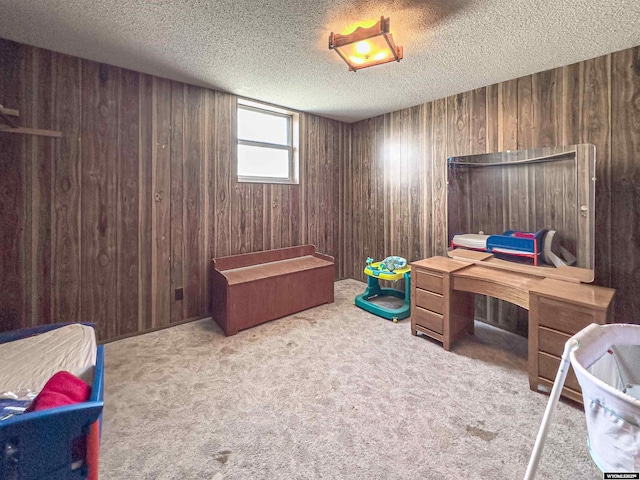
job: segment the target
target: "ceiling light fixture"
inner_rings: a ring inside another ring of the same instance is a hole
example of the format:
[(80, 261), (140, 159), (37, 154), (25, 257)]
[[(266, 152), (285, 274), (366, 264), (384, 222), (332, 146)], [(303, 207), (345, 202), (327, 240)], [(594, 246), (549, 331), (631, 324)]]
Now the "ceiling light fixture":
[(392, 35), (389, 30), (390, 19), (382, 17), (376, 24), (368, 28), (359, 27), (350, 34), (344, 35), (331, 33), (329, 37), (329, 49), (334, 49), (348, 65), (350, 71), (356, 71), (360, 69), (393, 61), (400, 61), (403, 57), (403, 47), (395, 45)]

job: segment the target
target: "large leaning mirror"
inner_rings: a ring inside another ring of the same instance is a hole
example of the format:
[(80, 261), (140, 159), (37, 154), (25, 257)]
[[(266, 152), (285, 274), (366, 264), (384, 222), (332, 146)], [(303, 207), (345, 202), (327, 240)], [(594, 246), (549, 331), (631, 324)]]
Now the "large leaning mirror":
[[(455, 239), (468, 237), (472, 249), (474, 239), (480, 240), (489, 235), (503, 235), (507, 232), (521, 232), (525, 235), (541, 232), (540, 248), (547, 246), (560, 260), (566, 264), (594, 270), (595, 212), (595, 146), (589, 143), (567, 146), (542, 148), (448, 158), (448, 236), (449, 246)], [(539, 252), (540, 265), (555, 268), (552, 263), (544, 252)], [(508, 243), (502, 249), (508, 253), (501, 256), (509, 261)], [(512, 260), (520, 262), (528, 261), (515, 255)], [(555, 232), (549, 237), (546, 232)]]

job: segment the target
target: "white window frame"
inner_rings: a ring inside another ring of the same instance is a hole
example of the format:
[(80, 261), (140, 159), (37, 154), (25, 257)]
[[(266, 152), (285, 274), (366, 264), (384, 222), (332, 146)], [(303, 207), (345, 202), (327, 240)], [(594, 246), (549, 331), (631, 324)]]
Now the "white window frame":
[(236, 150), (236, 173), (238, 182), (281, 184), (299, 184), (299, 113), (282, 108), (246, 99), (238, 98), (236, 112), (240, 109), (244, 109), (251, 110), (270, 115), (284, 117), (288, 119), (287, 125), (288, 133), (287, 131), (288, 146), (281, 145), (249, 140), (240, 139), (236, 132), (236, 136), (237, 146), (242, 145), (246, 145), (261, 148), (284, 150), (288, 151), (289, 171), (289, 177), (268, 177), (239, 175), (237, 171), (238, 160), (237, 149)]

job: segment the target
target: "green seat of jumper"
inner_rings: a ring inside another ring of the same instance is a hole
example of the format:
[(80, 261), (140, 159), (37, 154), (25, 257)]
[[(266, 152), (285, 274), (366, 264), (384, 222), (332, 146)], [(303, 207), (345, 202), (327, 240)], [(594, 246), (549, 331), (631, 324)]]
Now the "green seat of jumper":
[[(407, 265), (395, 269), (391, 271), (386, 268), (384, 262), (372, 262), (369, 258), (364, 272), (368, 277), (368, 283), (366, 291), (355, 298), (355, 305), (369, 312), (386, 319), (394, 321), (404, 319), (410, 316), (410, 309), (411, 305), (410, 296), (410, 274), (411, 267)], [(391, 296), (405, 300), (399, 308), (388, 308), (372, 302), (371, 299), (385, 296)], [(379, 284), (379, 279), (395, 281), (403, 279), (405, 279), (405, 292), (392, 288), (382, 288)]]

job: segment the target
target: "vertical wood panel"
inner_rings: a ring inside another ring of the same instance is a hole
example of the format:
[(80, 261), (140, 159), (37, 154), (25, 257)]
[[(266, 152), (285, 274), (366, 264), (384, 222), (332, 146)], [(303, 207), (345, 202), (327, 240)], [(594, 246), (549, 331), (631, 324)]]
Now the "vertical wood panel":
[(584, 127), (580, 128), (580, 143), (593, 143), (596, 148), (596, 232), (595, 253), (596, 263), (595, 267), (596, 283), (606, 285), (611, 285), (612, 245), (612, 198), (611, 177), (612, 160), (611, 151), (610, 98), (612, 93), (610, 80), (611, 64), (611, 56), (607, 55), (582, 62), (582, 93), (580, 124)]
[[(25, 325), (24, 314), (25, 297), (23, 256), (25, 223), (24, 198), (24, 190), (29, 187), (24, 176), (24, 137), (0, 132), (0, 215), (2, 227), (0, 233), (0, 248), (2, 253), (0, 283), (0, 322), (3, 330), (17, 329)], [(21, 73), (21, 66), (24, 60), (25, 47), (11, 42), (0, 42), (0, 83), (0, 103), (10, 108), (20, 108), (21, 83), (26, 81)]]
[[(23, 219), (19, 269), (23, 292), (22, 321), (25, 326), (32, 326), (34, 318), (33, 299), (33, 285), (38, 283), (33, 274), (33, 208), (34, 191), (38, 188), (36, 183), (35, 188), (22, 188), (22, 203)], [(38, 55), (38, 49), (25, 49), (20, 66), (19, 75), (22, 80), (18, 85), (11, 88), (19, 88), (16, 107), (22, 115), (23, 119), (29, 122), (33, 121), (32, 109), (35, 96), (37, 99), (37, 88), (33, 83), (34, 56)], [(24, 185), (33, 185), (38, 178), (34, 179), (34, 158), (37, 151), (37, 140), (30, 136), (24, 136), (21, 140), (21, 147), (19, 155), (20, 177), (24, 179)]]
[(424, 217), (422, 221), (423, 235), (422, 234), (423, 253), (425, 257), (434, 256), (434, 237), (432, 233), (434, 196), (431, 186), (431, 180), (435, 174), (432, 151), (433, 103), (428, 103), (422, 107), (422, 121), (424, 128), (420, 131), (421, 139), (421, 147), (422, 162), (424, 166), (421, 182), (421, 186), (424, 193), (423, 204)]
[(117, 203), (116, 166), (118, 151), (118, 107), (119, 73), (117, 68), (83, 60), (82, 139), (82, 215), (82, 247), (81, 251), (82, 265), (82, 320), (96, 323), (100, 338), (111, 338), (117, 336), (117, 287), (116, 283), (117, 265)]
[(517, 149), (528, 149), (533, 148), (533, 134), (534, 124), (532, 98), (532, 76), (528, 76), (517, 79), (517, 123), (518, 127), (517, 140)]
[(421, 137), (424, 129), (423, 118), (423, 110), (422, 106), (411, 108), (410, 115), (411, 132), (408, 141), (409, 152), (408, 156), (407, 173), (409, 185), (408, 191), (410, 210), (410, 215), (407, 219), (409, 228), (409, 248), (407, 260), (412, 261), (424, 258), (424, 248), (422, 241), (424, 234), (425, 225), (422, 220), (424, 216), (423, 206), (425, 189), (423, 184), (424, 178), (425, 163), (422, 157), (422, 146)]
[(117, 295), (118, 323), (116, 331), (117, 336), (138, 332), (139, 282), (139, 230), (140, 226), (139, 209), (139, 120), (140, 98), (140, 74), (127, 70), (120, 70), (120, 90), (118, 94), (118, 127), (117, 180)]
[[(217, 188), (216, 184), (217, 164), (217, 159), (218, 153), (216, 149), (217, 127), (217, 113), (218, 108), (216, 92), (212, 91), (208, 91), (208, 105), (207, 109), (208, 121), (207, 123), (208, 127), (205, 133), (207, 144), (207, 174), (206, 172), (207, 184), (208, 218), (206, 219), (207, 237), (207, 242), (205, 246), (207, 254), (205, 258), (207, 265), (209, 278), (212, 266), (211, 261), (216, 255), (217, 207)], [(207, 299), (206, 312), (211, 314), (211, 292), (207, 292)]]
[(201, 242), (199, 246), (202, 277), (199, 287), (201, 292), (201, 299), (200, 310), (193, 316), (197, 317), (204, 315), (211, 316), (211, 290), (210, 286), (212, 265), (211, 245), (212, 237), (211, 233), (212, 213), (212, 195), (210, 181), (210, 172), (213, 167), (211, 160), (211, 143), (210, 138), (215, 112), (215, 95), (213, 91), (206, 89), (202, 89), (203, 101), (203, 127), (200, 142), (202, 148), (200, 185), (202, 198)]
[[(343, 130), (341, 124), (337, 122), (330, 122), (331, 135), (332, 137), (331, 141), (332, 151), (327, 155), (326, 163), (327, 193), (330, 199), (330, 206), (325, 216), (329, 232), (330, 254), (335, 257), (339, 258), (339, 237), (340, 229), (339, 222), (331, 219), (340, 219), (340, 196), (339, 179), (340, 159), (343, 154), (342, 134)], [(335, 272), (335, 277), (340, 278), (339, 265)], [(299, 219), (299, 214), (294, 217)]]
[(446, 254), (448, 241), (447, 236), (447, 208), (446, 195), (447, 153), (446, 147), (447, 137), (447, 99), (433, 101), (432, 118), (432, 134), (431, 138), (432, 152), (432, 169), (433, 173), (431, 185), (433, 196), (433, 208), (432, 213), (433, 223), (432, 227), (433, 231), (433, 255), (442, 255)]
[(469, 138), (470, 141), (469, 154), (486, 153), (487, 135), (487, 88), (480, 88), (470, 92), (469, 121), (469, 129), (470, 133)]
[(375, 206), (376, 216), (375, 225), (372, 226), (375, 233), (376, 242), (374, 258), (379, 259), (385, 258), (386, 254), (390, 247), (388, 244), (389, 238), (389, 230), (387, 217), (390, 203), (388, 194), (389, 188), (389, 183), (385, 173), (387, 163), (386, 146), (386, 139), (389, 124), (387, 115), (375, 117), (372, 121), (373, 134), (375, 141), (373, 155), (373, 161), (375, 165), (374, 174), (376, 178)]
[(185, 318), (197, 317), (204, 309), (204, 291), (202, 287), (205, 281), (204, 269), (209, 267), (203, 258), (204, 230), (204, 217), (203, 213), (204, 192), (206, 187), (205, 172), (203, 167), (204, 159), (204, 89), (188, 86), (185, 91), (184, 136), (183, 192), (184, 200), (184, 264), (183, 269), (184, 275), (183, 282), (184, 288)]
[(536, 148), (558, 146), (562, 140), (562, 69), (555, 69), (536, 74), (531, 76), (531, 110), (532, 114), (531, 123), (531, 146)]
[(409, 198), (409, 163), (410, 151), (412, 147), (411, 142), (411, 127), (410, 115), (411, 109), (404, 109), (399, 116), (401, 121), (400, 128), (400, 145), (399, 160), (400, 160), (398, 193), (400, 198), (400, 208), (396, 215), (397, 220), (398, 246), (393, 252), (399, 252), (400, 256), (410, 258), (410, 227), (411, 204)]
[(563, 141), (563, 145), (569, 145), (581, 143), (581, 129), (580, 127), (583, 95), (582, 91), (584, 84), (581, 79), (583, 64), (573, 64), (562, 68), (563, 95), (562, 118), (562, 124), (563, 132), (562, 137)]
[[(264, 241), (265, 220), (263, 215), (264, 209), (264, 185), (253, 185), (253, 193), (249, 199), (249, 208), (251, 215), (249, 221), (253, 229), (250, 251), (260, 251), (263, 249)], [(297, 203), (300, 203), (299, 198)]]
[[(356, 278), (361, 278), (362, 274), (360, 273), (362, 269), (363, 231), (365, 227), (363, 220), (363, 208), (361, 184), (362, 158), (362, 150), (363, 136), (362, 134), (363, 122), (359, 122), (356, 129), (353, 131), (357, 132), (352, 144), (353, 152), (353, 159), (351, 181), (351, 188), (353, 197), (352, 226), (352, 255), (350, 264)], [(385, 211), (381, 226), (386, 229), (388, 222), (388, 218)], [(388, 181), (388, 177), (385, 172), (385, 181)]]
[[(575, 176), (573, 165), (569, 165), (563, 175), (559, 175), (554, 166), (549, 164), (542, 168), (528, 167), (528, 190), (529, 198), (536, 200), (530, 203), (529, 209), (534, 212), (531, 218), (535, 218), (535, 223), (530, 223), (530, 228), (536, 230), (543, 227), (565, 231), (565, 225), (558, 223), (558, 219), (570, 218), (575, 219), (576, 195)], [(562, 72), (559, 68), (537, 74), (531, 76), (532, 86), (531, 98), (532, 112), (532, 119), (531, 142), (535, 147), (549, 147), (557, 145), (562, 141), (562, 119), (558, 117), (562, 110)], [(547, 195), (543, 195), (540, 191), (536, 191), (536, 185), (545, 183), (545, 177), (552, 183), (553, 187), (547, 191)], [(568, 211), (566, 217), (563, 213), (565, 209), (573, 211), (573, 217)], [(565, 181), (569, 183), (568, 188), (564, 188)]]
[[(299, 134), (299, 165), (300, 187), (299, 191), (300, 213), (300, 234), (301, 244), (308, 244), (308, 231), (307, 227), (308, 223), (307, 217), (308, 213), (307, 208), (307, 193), (308, 183), (307, 181), (308, 175), (307, 171), (308, 167), (308, 128), (308, 119), (309, 115), (305, 113), (300, 113), (299, 120), (300, 131)], [(345, 183), (341, 177), (340, 182), (340, 188), (345, 188)]]
[[(272, 249), (282, 248), (282, 236), (281, 224), (283, 220), (281, 211), (282, 201), (282, 189), (277, 185), (270, 185), (270, 200), (271, 198), (270, 212), (269, 216), (271, 220), (270, 229), (271, 234), (269, 248)], [(318, 236), (314, 235), (312, 236), (314, 243)], [(317, 227), (317, 221), (312, 224)]]
[(215, 133), (214, 158), (215, 164), (213, 168), (215, 183), (215, 194), (213, 204), (213, 212), (215, 216), (214, 237), (214, 248), (215, 256), (226, 256), (232, 253), (229, 233), (231, 229), (231, 203), (230, 203), (232, 175), (235, 181), (235, 166), (232, 170), (231, 158), (235, 150), (233, 146), (234, 142), (235, 122), (235, 97), (224, 93), (216, 92), (215, 97)]
[[(447, 98), (446, 127), (446, 156), (443, 175), (445, 183), (447, 182), (448, 172), (447, 159), (453, 156), (464, 155), (469, 154), (471, 146), (470, 133), (471, 122), (470, 113), (471, 94), (460, 94)], [(448, 231), (447, 206), (445, 201), (445, 232), (446, 243), (445, 251), (449, 244)]]
[[(307, 151), (306, 164), (308, 178), (309, 180), (306, 185), (307, 207), (306, 221), (307, 223), (307, 242), (314, 244), (318, 247), (319, 227), (319, 218), (320, 204), (315, 199), (319, 198), (319, 179), (320, 175), (319, 168), (319, 154), (321, 147), (323, 129), (320, 117), (308, 117), (307, 119), (308, 131), (307, 129), (308, 138), (306, 147)], [(272, 199), (272, 201), (277, 201), (277, 199)]]
[(640, 323), (640, 297), (638, 293), (640, 274), (640, 164), (638, 160), (640, 156), (640, 46), (635, 48), (612, 54), (611, 65), (611, 157), (614, 162), (611, 169), (611, 186), (614, 193), (611, 197), (612, 225), (614, 232), (612, 236), (612, 282), (614, 287), (618, 289), (616, 304), (616, 321)]
[(447, 157), (459, 155), (465, 155), (470, 153), (470, 116), (469, 111), (470, 95), (466, 94), (459, 94), (447, 98), (447, 112), (446, 117), (447, 121), (446, 126)]
[(139, 217), (138, 245), (139, 259), (138, 278), (139, 283), (138, 294), (138, 312), (137, 331), (143, 331), (152, 327), (156, 313), (153, 305), (157, 290), (157, 285), (154, 281), (154, 257), (155, 247), (154, 243), (153, 212), (154, 195), (153, 182), (154, 150), (153, 146), (154, 134), (154, 79), (149, 75), (141, 74), (139, 82), (139, 109), (138, 113), (139, 133), (138, 140), (139, 156), (137, 164), (139, 183), (138, 193)]
[(486, 127), (486, 134), (485, 151), (486, 153), (499, 151), (499, 107), (499, 84), (495, 84), (490, 86), (486, 87), (486, 111), (485, 115)]
[[(321, 251), (333, 253), (333, 222), (331, 214), (333, 210), (334, 197), (333, 196), (333, 158), (336, 152), (333, 127), (334, 123), (327, 119), (322, 119), (325, 125), (324, 144), (320, 157), (321, 173), (321, 183), (322, 187), (319, 200), (322, 209), (321, 224), (321, 235), (323, 246)], [(291, 192), (299, 187), (295, 186), (289, 189)], [(290, 217), (294, 218), (294, 212), (290, 211)]]
[[(53, 199), (52, 190), (52, 150), (55, 140), (45, 137), (30, 136), (27, 140), (30, 153), (30, 168), (33, 188), (30, 195), (31, 205), (31, 242), (30, 288), (31, 303), (28, 310), (33, 320), (28, 323), (51, 323), (52, 319), (51, 243), (52, 203)], [(52, 128), (52, 100), (50, 79), (52, 74), (52, 52), (33, 48), (31, 59), (31, 78), (28, 82), (34, 86), (31, 92), (27, 116), (29, 123), (37, 128)]]
[(361, 202), (363, 202), (362, 223), (362, 233), (359, 251), (359, 261), (363, 269), (367, 257), (374, 258), (375, 242), (375, 233), (374, 229), (376, 224), (375, 217), (376, 208), (375, 203), (375, 183), (373, 183), (373, 172), (375, 168), (374, 161), (372, 155), (372, 141), (371, 120), (367, 120), (362, 123), (363, 130), (361, 143), (359, 144), (361, 161), (360, 168), (361, 188)]
[[(337, 164), (334, 170), (334, 178), (333, 193), (336, 199), (334, 206), (333, 214), (339, 221), (334, 225), (335, 229), (334, 234), (334, 245), (335, 247), (334, 256), (338, 258), (344, 258), (344, 254), (343, 247), (345, 239), (344, 222), (341, 212), (345, 210), (345, 206), (344, 202), (345, 198), (344, 192), (346, 188), (342, 177), (342, 173), (346, 167), (346, 160), (344, 157), (344, 128), (342, 124), (339, 124), (335, 127), (338, 128), (338, 134), (339, 154), (336, 160)], [(343, 278), (344, 274), (344, 262), (338, 261), (336, 264), (336, 278)]]
[(170, 322), (176, 322), (185, 319), (185, 299), (176, 300), (176, 289), (185, 289), (184, 280), (184, 249), (185, 238), (184, 217), (184, 166), (185, 162), (184, 133), (185, 97), (186, 86), (177, 82), (171, 82), (171, 128), (170, 179), (171, 191), (170, 195), (171, 261), (171, 276), (170, 293), (171, 305)]
[[(249, 183), (238, 183), (233, 190), (233, 195), (231, 213), (231, 251), (235, 254), (251, 252), (252, 236), (252, 214), (251, 205), (253, 194), (253, 184)], [(260, 217), (262, 217), (262, 208), (260, 208)]]
[(354, 126), (349, 126), (348, 144), (341, 174), (343, 195), (344, 196), (343, 207), (341, 210), (342, 224), (342, 253), (338, 262), (342, 264), (341, 270), (344, 277), (355, 277), (356, 275), (352, 262), (354, 257), (353, 246), (353, 212), (357, 208), (354, 202), (352, 183), (353, 161), (353, 134)]
[[(173, 196), (172, 187), (172, 157), (173, 147), (172, 104), (172, 85), (170, 81), (154, 78), (152, 96), (152, 116), (153, 122), (151, 146), (152, 154), (150, 167), (152, 174), (152, 291), (152, 317), (153, 325), (168, 325), (171, 321), (171, 315), (173, 299), (172, 264), (172, 225), (171, 220)], [(175, 136), (180, 142), (180, 135)]]
[[(289, 211), (290, 218), (289, 225), (289, 246), (301, 245), (300, 238), (301, 223), (300, 220), (301, 211), (300, 198), (300, 189), (299, 185), (289, 185), (289, 205), (290, 213)], [(329, 220), (329, 224), (332, 228), (336, 221), (331, 219), (331, 208), (325, 212), (324, 218)]]
[(52, 239), (52, 318), (55, 323), (81, 320), (81, 222), (81, 141), (82, 97), (81, 83), (82, 79), (81, 61), (76, 58), (54, 53), (52, 58), (53, 70), (52, 80), (53, 118), (52, 128), (63, 132), (63, 137), (53, 143), (53, 174), (54, 182), (53, 191), (55, 212), (52, 221), (51, 235)]

